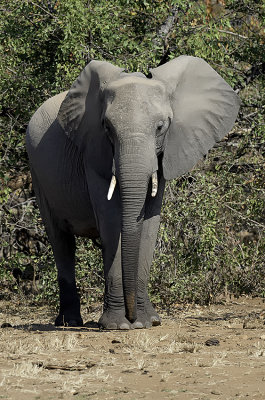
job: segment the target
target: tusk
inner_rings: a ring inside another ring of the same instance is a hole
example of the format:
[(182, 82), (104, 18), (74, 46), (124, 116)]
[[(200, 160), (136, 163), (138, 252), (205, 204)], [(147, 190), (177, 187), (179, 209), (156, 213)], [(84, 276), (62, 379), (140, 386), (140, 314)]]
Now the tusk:
[(113, 175), (111, 180), (108, 193), (107, 198), (109, 200), (111, 200), (113, 193), (115, 189), (116, 183), (116, 177)]
[(155, 171), (152, 175), (152, 189), (151, 196), (154, 197), (156, 196), (157, 192), (158, 186), (157, 171)]

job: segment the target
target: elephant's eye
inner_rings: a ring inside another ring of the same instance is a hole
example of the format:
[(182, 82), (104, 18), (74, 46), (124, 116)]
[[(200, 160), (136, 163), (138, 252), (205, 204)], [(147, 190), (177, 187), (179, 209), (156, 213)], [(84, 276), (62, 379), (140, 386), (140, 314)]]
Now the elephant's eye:
[(156, 134), (156, 151), (158, 155), (162, 153), (164, 149), (164, 141), (166, 132), (168, 129), (170, 124), (170, 120), (169, 118), (165, 121), (161, 120), (157, 123), (156, 128), (157, 129)]
[(162, 120), (158, 122), (157, 125), (157, 130), (160, 131), (161, 131), (164, 125), (164, 120), (163, 122)]
[(157, 132), (158, 134), (162, 134), (163, 133), (168, 129), (170, 121), (169, 120), (168, 118), (166, 121), (162, 120), (159, 121), (156, 126)]

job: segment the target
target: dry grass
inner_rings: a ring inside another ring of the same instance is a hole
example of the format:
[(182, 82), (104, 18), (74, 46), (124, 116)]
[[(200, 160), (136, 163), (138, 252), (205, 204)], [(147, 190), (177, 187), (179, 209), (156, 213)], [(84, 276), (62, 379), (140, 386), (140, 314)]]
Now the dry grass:
[(137, 352), (135, 353), (160, 354), (164, 353), (167, 354), (172, 354), (185, 352), (190, 353), (196, 353), (201, 349), (202, 345), (194, 342), (189, 339), (178, 334), (169, 335), (169, 334), (160, 337), (156, 337), (151, 334), (144, 332), (140, 332), (133, 338), (129, 335), (127, 335), (123, 338), (122, 343), (124, 347), (124, 351), (130, 353)]
[(261, 341), (259, 341), (253, 344), (253, 348), (252, 348), (248, 350), (248, 354), (255, 357), (265, 357), (265, 341), (263, 340)]
[(61, 336), (56, 335), (56, 333), (52, 333), (48, 336), (41, 336), (35, 337), (31, 333), (28, 338), (16, 338), (16, 336), (10, 332), (5, 331), (1, 333), (0, 340), (0, 351), (2, 355), (7, 354), (8, 356), (12, 355), (21, 356), (28, 354), (46, 354), (47, 352), (64, 351), (71, 351), (75, 350), (79, 348), (79, 342), (75, 334), (65, 334)]
[(9, 371), (8, 375), (11, 376), (19, 377), (24, 378), (31, 378), (39, 376), (43, 370), (43, 368), (38, 366), (35, 364), (31, 362), (27, 361), (21, 361), (23, 362), (16, 363), (13, 368), (13, 369)]
[(227, 352), (225, 351), (221, 352), (218, 352), (214, 357), (212, 364), (213, 367), (219, 366), (222, 367), (224, 366), (229, 362), (225, 359), (227, 359)]

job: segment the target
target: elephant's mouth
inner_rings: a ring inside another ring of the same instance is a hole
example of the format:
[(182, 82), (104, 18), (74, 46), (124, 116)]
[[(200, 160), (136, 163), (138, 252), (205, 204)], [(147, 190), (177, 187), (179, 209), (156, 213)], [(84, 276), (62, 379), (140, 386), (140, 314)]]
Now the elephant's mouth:
[[(157, 171), (153, 172), (151, 177), (152, 187), (151, 196), (154, 197), (156, 196), (158, 188), (158, 184)], [(112, 175), (112, 176), (108, 192), (107, 197), (108, 200), (111, 200), (112, 197), (116, 186), (117, 181), (115, 175)]]

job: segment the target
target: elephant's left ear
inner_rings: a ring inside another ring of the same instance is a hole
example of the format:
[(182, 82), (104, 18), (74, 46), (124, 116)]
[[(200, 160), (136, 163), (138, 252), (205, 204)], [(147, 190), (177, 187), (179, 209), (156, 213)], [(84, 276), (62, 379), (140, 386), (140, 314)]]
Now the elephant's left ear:
[(78, 145), (81, 145), (85, 136), (87, 142), (94, 133), (99, 131), (101, 125), (102, 105), (101, 93), (108, 84), (110, 82), (118, 78), (123, 70), (123, 69), (115, 66), (110, 63), (103, 61), (99, 61), (93, 60), (85, 67), (70, 89), (67, 95), (62, 103), (58, 113), (57, 119), (64, 131), (66, 135)]
[(151, 70), (152, 78), (163, 82), (169, 94), (173, 113), (173, 119), (165, 141), (163, 163), (163, 168), (164, 176), (167, 180), (175, 178), (190, 170), (207, 152), (231, 130), (237, 116), (240, 104), (240, 101), (237, 95), (227, 83), (202, 59), (189, 56), (181, 56), (161, 66)]

